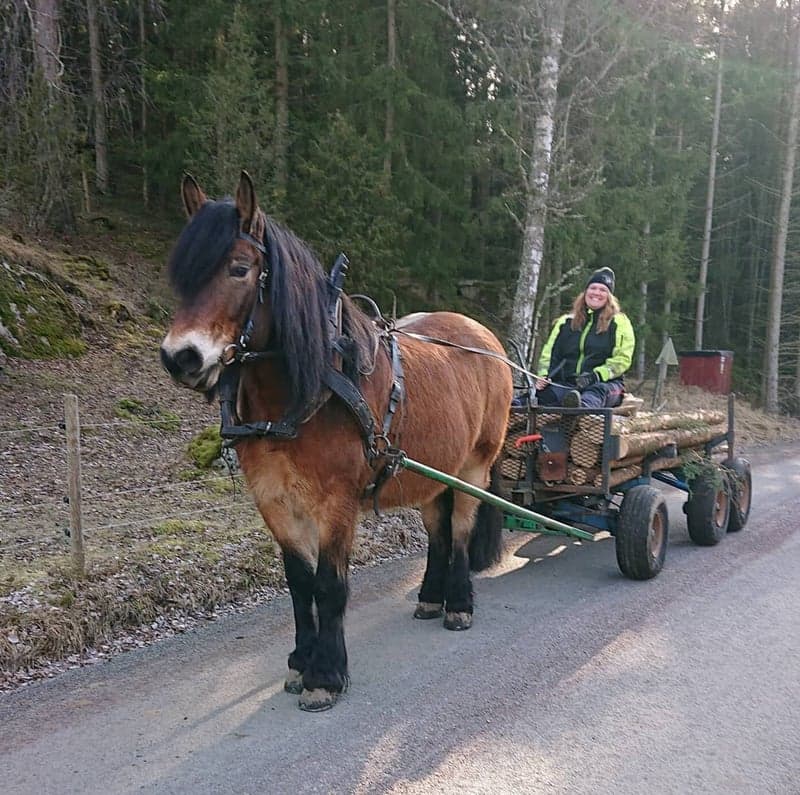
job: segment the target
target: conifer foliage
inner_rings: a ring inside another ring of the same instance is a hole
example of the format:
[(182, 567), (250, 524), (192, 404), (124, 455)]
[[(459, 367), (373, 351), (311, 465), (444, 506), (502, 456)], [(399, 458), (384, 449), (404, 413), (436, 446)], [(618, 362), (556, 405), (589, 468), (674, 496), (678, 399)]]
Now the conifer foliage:
[[(618, 296), (638, 328), (638, 375), (647, 376), (667, 334), (680, 350), (693, 347), (699, 320), (704, 348), (734, 350), (735, 388), (766, 399), (770, 410), (800, 412), (800, 244), (786, 144), (796, 132), (797, 53), (800, 9), (788, 0), (613, 0), (341, 0), (237, 0), (0, 0), (0, 224), (47, 231), (69, 229), (110, 201), (179, 220), (175, 186), (187, 169), (219, 196), (230, 192), (242, 167), (253, 175), (266, 210), (310, 241), (326, 264), (344, 250), (352, 261), (349, 289), (370, 292), (389, 312), (448, 307), (478, 316), (504, 336), (513, 331), (534, 359), (542, 336), (594, 269), (607, 264), (616, 270)], [(721, 85), (710, 236), (704, 239), (716, 81)]]

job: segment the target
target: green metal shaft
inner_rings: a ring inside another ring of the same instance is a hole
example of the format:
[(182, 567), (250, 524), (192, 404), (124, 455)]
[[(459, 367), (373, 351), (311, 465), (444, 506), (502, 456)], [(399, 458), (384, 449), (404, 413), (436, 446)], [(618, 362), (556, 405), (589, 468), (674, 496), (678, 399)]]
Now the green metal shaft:
[(450, 487), (463, 492), (514, 515), (534, 521), (544, 526), (568, 535), (589, 540), (593, 538), (592, 534), (519, 506), (476, 486), (404, 456), (400, 463), (403, 467), (413, 472), (438, 481)]

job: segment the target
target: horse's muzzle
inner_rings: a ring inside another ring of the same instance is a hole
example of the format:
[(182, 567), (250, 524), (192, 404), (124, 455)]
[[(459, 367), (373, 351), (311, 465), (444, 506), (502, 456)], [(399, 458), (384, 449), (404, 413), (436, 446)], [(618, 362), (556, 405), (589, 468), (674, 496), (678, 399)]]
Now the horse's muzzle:
[(162, 346), (160, 350), (160, 357), (163, 366), (175, 381), (195, 389), (205, 389), (208, 374), (204, 372), (204, 364), (202, 355), (192, 344), (174, 352), (170, 352)]

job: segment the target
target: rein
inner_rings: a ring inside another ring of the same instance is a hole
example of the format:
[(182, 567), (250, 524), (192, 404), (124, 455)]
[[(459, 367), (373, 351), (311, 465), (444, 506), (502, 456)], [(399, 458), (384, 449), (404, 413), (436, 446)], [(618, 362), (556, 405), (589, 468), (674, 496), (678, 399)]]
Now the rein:
[(338, 369), (346, 355), (348, 338), (342, 335), (342, 287), (349, 262), (343, 253), (338, 256), (327, 279), (329, 331), (333, 361), (327, 365), (321, 377), (326, 389), (298, 416), (285, 416), (278, 420), (242, 423), (236, 412), (242, 365), (280, 356), (282, 351), (271, 349), (255, 351), (249, 349), (255, 325), (256, 313), (263, 303), (271, 265), (278, 262), (279, 254), (276, 243), (268, 236), (266, 246), (250, 234), (239, 231), (238, 237), (250, 243), (261, 253), (261, 268), (258, 278), (258, 294), (237, 341), (225, 347), (219, 359), (224, 368), (218, 384), (221, 419), (220, 434), (228, 447), (248, 438), (274, 438), (280, 440), (292, 440), (298, 436), (298, 426), (310, 420), (329, 398), (328, 390), (340, 398), (359, 426), (367, 460), (373, 468), (377, 459), (383, 459), (383, 465), (366, 491), (372, 495), (376, 514), (381, 487), (396, 473), (405, 454), (390, 443), (389, 436), (394, 415), (405, 398), (404, 376), (401, 353), (397, 335), (495, 358), (529, 377), (535, 375), (495, 351), (465, 346), (447, 340), (402, 330), (385, 320), (374, 301), (366, 296), (352, 296), (368, 301), (375, 314), (375, 323), (382, 328), (376, 336), (376, 346), (383, 342), (391, 364), (392, 382), (387, 408), (381, 426), (376, 429), (375, 419), (357, 384)]
[(407, 331), (394, 327), (388, 331), (392, 334), (398, 334), (425, 342), (459, 349), (468, 352), (488, 356), (503, 362), (513, 369), (532, 378), (537, 378), (536, 374), (531, 372), (507, 358), (508, 357), (491, 350), (460, 345), (451, 341)]

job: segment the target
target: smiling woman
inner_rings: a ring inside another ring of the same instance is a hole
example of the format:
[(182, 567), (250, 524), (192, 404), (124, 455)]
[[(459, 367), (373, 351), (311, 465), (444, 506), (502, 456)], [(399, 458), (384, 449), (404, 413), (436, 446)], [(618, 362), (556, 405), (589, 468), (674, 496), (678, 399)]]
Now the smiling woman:
[(590, 277), (584, 290), (576, 297), (570, 314), (562, 316), (557, 320), (543, 349), (537, 371), (536, 388), (539, 405), (600, 408), (618, 406), (624, 393), (624, 373), (630, 368), (635, 344), (633, 328), (614, 295), (615, 275), (611, 268), (605, 267), (594, 272)]
[(510, 370), (504, 362), (454, 347), (435, 346), (406, 334), (410, 332), (503, 354), (502, 346), (490, 331), (472, 319), (450, 312), (418, 313), (391, 328), (368, 317), (327, 278), (310, 247), (262, 213), (250, 177), (243, 173), (234, 200), (209, 201), (192, 177), (183, 179), (183, 201), (190, 219), (173, 252), (168, 272), (181, 302), (161, 349), (161, 360), (176, 382), (212, 397), (218, 391), (223, 409), (223, 434), (237, 441), (239, 459), (259, 511), (282, 549), (286, 577), (294, 605), (297, 644), (289, 656), (285, 689), (300, 695), (300, 707), (313, 712), (330, 708), (348, 685), (343, 619), (347, 598), (347, 575), (358, 513), (374, 503), (385, 509), (404, 505), (420, 507), (429, 539), (428, 562), (414, 616), (421, 619), (442, 617), (448, 630), (469, 629), (474, 611), (469, 570), (482, 570), (500, 557), (501, 518), (499, 510), (409, 471), (396, 474), (395, 457), (401, 447), (408, 455), (484, 489), (490, 482), (490, 471), (503, 443), (512, 389)]

